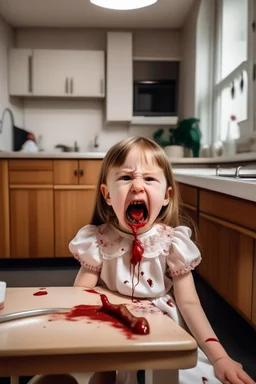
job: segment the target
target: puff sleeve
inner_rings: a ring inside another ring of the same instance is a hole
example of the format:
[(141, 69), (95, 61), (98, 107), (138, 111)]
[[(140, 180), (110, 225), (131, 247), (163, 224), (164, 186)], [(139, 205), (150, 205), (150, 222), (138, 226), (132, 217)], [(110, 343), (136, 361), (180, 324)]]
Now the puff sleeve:
[(93, 225), (87, 225), (79, 230), (74, 238), (69, 244), (69, 249), (73, 255), (80, 263), (84, 268), (97, 272), (100, 272), (102, 267), (102, 256), (101, 256), (96, 236), (97, 227)]
[(201, 261), (201, 257), (200, 252), (198, 248), (190, 238), (192, 232), (190, 228), (184, 226), (180, 226), (175, 228), (174, 227), (174, 231), (171, 245), (169, 254), (167, 257), (168, 274), (171, 276), (176, 276), (184, 274), (195, 268)]

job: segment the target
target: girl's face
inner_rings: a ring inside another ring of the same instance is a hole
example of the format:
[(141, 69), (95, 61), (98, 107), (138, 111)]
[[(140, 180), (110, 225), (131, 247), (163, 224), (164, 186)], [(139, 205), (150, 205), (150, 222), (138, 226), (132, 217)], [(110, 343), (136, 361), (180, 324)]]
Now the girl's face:
[(120, 229), (123, 231), (131, 233), (131, 228), (129, 224), (139, 224), (143, 223), (143, 225), (138, 231), (138, 233), (143, 233), (149, 230), (154, 223), (162, 207), (169, 203), (171, 191), (171, 187), (167, 187), (166, 179), (163, 170), (155, 164), (153, 162), (150, 156), (142, 156), (138, 148), (134, 147), (128, 154), (126, 159), (123, 165), (119, 167), (114, 167), (109, 170), (107, 177), (106, 184), (101, 184), (101, 191), (108, 205), (111, 205), (117, 217)]

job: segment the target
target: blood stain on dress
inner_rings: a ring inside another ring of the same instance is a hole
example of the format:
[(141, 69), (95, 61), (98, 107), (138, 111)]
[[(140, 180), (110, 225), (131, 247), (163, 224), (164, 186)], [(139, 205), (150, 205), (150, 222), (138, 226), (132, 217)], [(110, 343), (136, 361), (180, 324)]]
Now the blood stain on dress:
[(206, 342), (218, 342), (220, 341), (216, 338), (209, 338), (204, 341)]
[(127, 280), (125, 280), (124, 283), (125, 284), (129, 283), (129, 281)]
[(202, 384), (205, 384), (208, 380), (206, 377), (202, 377)]
[(169, 299), (166, 303), (167, 305), (171, 307), (175, 307), (175, 306), (171, 299)]
[(43, 291), (41, 290), (42, 291), (38, 291), (32, 294), (35, 296), (43, 296), (48, 294), (48, 292), (44, 290)]
[(142, 272), (141, 270), (141, 276), (145, 275), (144, 274), (143, 270)]
[(153, 283), (152, 279), (148, 278), (147, 281), (148, 285), (152, 288), (154, 284)]

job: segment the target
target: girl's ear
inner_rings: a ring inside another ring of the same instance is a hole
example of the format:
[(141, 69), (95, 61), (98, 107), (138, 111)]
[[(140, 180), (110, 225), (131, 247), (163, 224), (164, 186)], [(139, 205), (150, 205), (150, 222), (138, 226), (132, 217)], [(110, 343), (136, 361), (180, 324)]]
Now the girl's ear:
[(106, 184), (101, 184), (100, 189), (101, 192), (107, 204), (111, 206), (112, 205), (111, 202), (110, 194), (108, 188)]
[(172, 187), (168, 187), (166, 190), (165, 196), (163, 204), (163, 206), (167, 206), (169, 203), (172, 192)]

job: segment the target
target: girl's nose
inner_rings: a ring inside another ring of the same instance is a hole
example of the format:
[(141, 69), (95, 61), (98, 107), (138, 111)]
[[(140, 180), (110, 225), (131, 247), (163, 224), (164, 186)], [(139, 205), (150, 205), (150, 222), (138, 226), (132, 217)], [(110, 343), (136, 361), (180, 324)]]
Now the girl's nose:
[(132, 187), (131, 189), (132, 193), (139, 193), (144, 192), (144, 180), (140, 178), (135, 178), (133, 181)]

